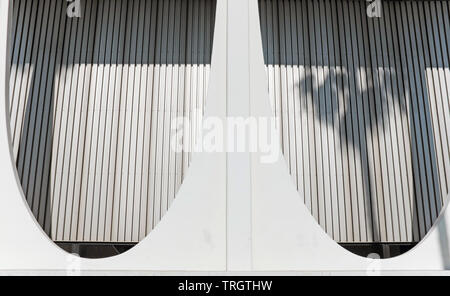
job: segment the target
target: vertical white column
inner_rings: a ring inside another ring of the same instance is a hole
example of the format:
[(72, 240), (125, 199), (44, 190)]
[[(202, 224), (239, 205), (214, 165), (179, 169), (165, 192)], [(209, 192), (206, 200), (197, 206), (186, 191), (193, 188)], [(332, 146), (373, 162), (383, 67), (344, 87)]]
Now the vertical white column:
[[(252, 222), (251, 187), (251, 163), (250, 152), (234, 152), (228, 153), (227, 160), (227, 268), (231, 271), (244, 271), (252, 269)], [(232, 118), (247, 118), (250, 114), (250, 93), (249, 78), (250, 73), (249, 60), (249, 1), (235, 0), (228, 0), (227, 35), (227, 117)], [(228, 135), (233, 132), (229, 130)]]

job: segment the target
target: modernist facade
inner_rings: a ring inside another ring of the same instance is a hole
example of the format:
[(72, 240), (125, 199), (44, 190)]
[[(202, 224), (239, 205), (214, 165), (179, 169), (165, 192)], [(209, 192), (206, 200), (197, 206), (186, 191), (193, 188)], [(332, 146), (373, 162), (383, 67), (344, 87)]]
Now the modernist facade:
[[(450, 260), (446, 206), (450, 183), (450, 1), (431, 1), (287, 0), (238, 1), (234, 0), (97, 0), (93, 1), (33, 0), (14, 0), (2, 5), (6, 19), (2, 37), (8, 37), (8, 51), (4, 52), (5, 107), (5, 159), (11, 155), (13, 163), (3, 182), (14, 180), (7, 188), (11, 212), (4, 209), (4, 222), (17, 223), (24, 234), (17, 234), (17, 244), (36, 243), (44, 252), (49, 269), (62, 270), (64, 264), (48, 238), (70, 252), (102, 257), (120, 253), (141, 242), (137, 248), (96, 265), (91, 261), (80, 261), (83, 270), (118, 270), (307, 271), (370, 270), (375, 263), (377, 270), (447, 270)], [(259, 151), (192, 153), (202, 132), (202, 118), (275, 117), (278, 132), (276, 139), (284, 157), (267, 165), (258, 160)], [(172, 149), (177, 139), (172, 136), (174, 119), (182, 117), (191, 123), (181, 137), (185, 152)], [(11, 269), (45, 268), (45, 260), (32, 263), (10, 264)], [(386, 259), (407, 252), (402, 256), (381, 262), (363, 258), (373, 252)], [(4, 248), (19, 253), (28, 249), (11, 245)], [(5, 236), (15, 234), (4, 228)]]

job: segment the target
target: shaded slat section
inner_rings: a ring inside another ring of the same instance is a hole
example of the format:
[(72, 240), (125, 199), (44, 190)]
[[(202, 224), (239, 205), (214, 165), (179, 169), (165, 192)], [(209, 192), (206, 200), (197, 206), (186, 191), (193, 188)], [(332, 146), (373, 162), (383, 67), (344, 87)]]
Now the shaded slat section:
[(417, 242), (424, 237), (438, 217), (449, 191), (450, 167), (449, 140), (450, 50), (449, 1), (382, 1), (382, 18), (369, 18), (366, 14), (367, 2), (357, 0), (260, 0), (259, 4), (263, 47), (269, 84), (268, 89), (274, 112), (279, 118), (278, 125), (281, 130), (280, 142), (291, 174), (305, 203), (324, 230), (337, 241), (342, 243), (361, 242)]
[(18, 172), (26, 198), (34, 215), (45, 230), (55, 241), (76, 242), (138, 242), (150, 232), (165, 214), (173, 201), (191, 161), (191, 153), (172, 151), (172, 121), (178, 117), (188, 117), (192, 125), (185, 132), (184, 140), (192, 142), (199, 126), (195, 119), (202, 116), (208, 85), (215, 16), (215, 0), (106, 0), (82, 1), (82, 17), (78, 19), (66, 17), (67, 1), (61, 0), (14, 0), (11, 60), (10, 103), (12, 146)]

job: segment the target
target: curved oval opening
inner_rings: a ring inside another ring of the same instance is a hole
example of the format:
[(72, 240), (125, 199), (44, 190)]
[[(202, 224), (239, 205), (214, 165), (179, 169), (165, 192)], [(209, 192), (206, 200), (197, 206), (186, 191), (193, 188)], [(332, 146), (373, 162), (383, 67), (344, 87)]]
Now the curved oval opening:
[[(450, 91), (450, 33), (449, 4), (441, 1), (387, 1), (370, 3), (356, 0), (290, 0), (259, 0), (260, 22), (270, 98), (281, 132), (280, 141), (289, 170), (300, 194), (311, 213), (327, 234), (343, 247), (356, 254), (372, 258), (389, 258), (402, 254), (417, 245), (427, 234), (439, 216), (449, 194), (450, 178), (450, 115), (449, 103)], [(448, 241), (445, 237), (443, 244), (448, 248)]]
[[(173, 150), (172, 122), (179, 117), (195, 121), (202, 116), (207, 90), (211, 61), (216, 1), (204, 0), (96, 0), (92, 1), (14, 0), (12, 12), (10, 97), (6, 103), (10, 113), (11, 146), (18, 174), (26, 200), (37, 221), (52, 240), (65, 250), (89, 258), (104, 258), (125, 252), (147, 236), (170, 208), (191, 162), (191, 153)], [(184, 130), (183, 145), (194, 142), (198, 131), (194, 124), (189, 130)]]

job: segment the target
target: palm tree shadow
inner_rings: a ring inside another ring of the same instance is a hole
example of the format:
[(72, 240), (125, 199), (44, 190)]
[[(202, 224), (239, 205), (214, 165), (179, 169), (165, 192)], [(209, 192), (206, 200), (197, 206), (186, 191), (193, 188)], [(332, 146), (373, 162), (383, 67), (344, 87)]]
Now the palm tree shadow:
[[(283, 67), (304, 73), (294, 85), (294, 91), (299, 93), (297, 105), (307, 106), (301, 110), (300, 117), (309, 117), (308, 105), (313, 107), (313, 124), (322, 135), (329, 130), (336, 131), (343, 155), (348, 159), (346, 170), (352, 169), (346, 178), (350, 178), (351, 196), (338, 196), (353, 205), (344, 213), (351, 216), (346, 226), (357, 228), (365, 222), (367, 232), (365, 241), (378, 243), (417, 243), (424, 237), (441, 211), (443, 204), (443, 190), (448, 187), (441, 183), (443, 170), (439, 171), (439, 163), (446, 153), (436, 141), (443, 130), (436, 125), (437, 109), (433, 104), (440, 100), (445, 102), (435, 83), (439, 78), (428, 69), (449, 67), (445, 53), (441, 53), (441, 58), (432, 58), (430, 42), (433, 29), (428, 14), (440, 12), (433, 6), (441, 4), (388, 2), (383, 4), (383, 16), (379, 19), (367, 19), (365, 2), (360, 1), (345, 1), (339, 6), (333, 1), (268, 1), (260, 0), (261, 25), (265, 63), (271, 67)], [(448, 253), (448, 241), (443, 233), (443, 245)], [(359, 200), (364, 204), (354, 206)]]

